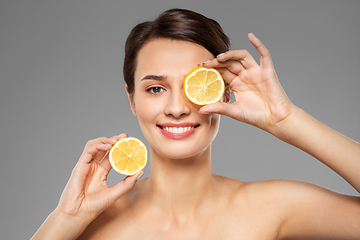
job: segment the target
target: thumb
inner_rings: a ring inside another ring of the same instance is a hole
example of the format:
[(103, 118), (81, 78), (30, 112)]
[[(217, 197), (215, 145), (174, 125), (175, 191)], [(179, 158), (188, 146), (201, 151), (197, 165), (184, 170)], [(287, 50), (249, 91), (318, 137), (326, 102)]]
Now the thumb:
[(124, 194), (135, 186), (136, 182), (143, 176), (145, 172), (143, 170), (138, 173), (134, 175), (130, 176), (128, 176), (124, 179), (112, 187), (111, 188), (111, 192), (110, 190), (109, 197), (111, 202), (115, 202), (118, 199)]
[(237, 119), (236, 118), (236, 108), (231, 104), (223, 102), (216, 102), (202, 107), (199, 109), (199, 113), (204, 114), (208, 114), (213, 113), (225, 115), (229, 117)]

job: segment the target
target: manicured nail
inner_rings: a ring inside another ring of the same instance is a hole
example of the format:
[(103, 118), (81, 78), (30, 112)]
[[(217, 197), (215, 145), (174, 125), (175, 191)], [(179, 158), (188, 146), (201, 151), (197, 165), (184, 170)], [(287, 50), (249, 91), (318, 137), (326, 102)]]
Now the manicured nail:
[(221, 54), (217, 55), (217, 57), (220, 57), (226, 54), (224, 53), (219, 53)]
[(204, 61), (202, 64), (201, 62), (201, 65), (206, 64), (211, 62), (211, 60), (206, 60), (208, 61)]
[(143, 170), (138, 176), (136, 180), (137, 181), (143, 176), (145, 172)]

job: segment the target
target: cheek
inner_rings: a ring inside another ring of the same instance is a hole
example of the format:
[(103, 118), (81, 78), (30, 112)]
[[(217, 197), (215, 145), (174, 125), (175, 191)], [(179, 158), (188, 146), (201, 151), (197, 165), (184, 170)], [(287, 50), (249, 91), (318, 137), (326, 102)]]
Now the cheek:
[(156, 118), (162, 111), (162, 107), (160, 103), (158, 102), (154, 103), (152, 99), (140, 97), (135, 100), (135, 109), (137, 116), (138, 120), (140, 124), (145, 123), (154, 123), (155, 125)]
[(219, 129), (220, 123), (221, 115), (217, 114), (212, 114), (208, 116), (208, 119), (206, 119), (208, 129), (205, 130), (207, 135), (208, 140), (211, 142), (213, 142), (217, 135)]
[(211, 131), (212, 131), (215, 136), (216, 136), (219, 129), (220, 123), (221, 115), (217, 114), (213, 114), (210, 118), (210, 122), (209, 127)]

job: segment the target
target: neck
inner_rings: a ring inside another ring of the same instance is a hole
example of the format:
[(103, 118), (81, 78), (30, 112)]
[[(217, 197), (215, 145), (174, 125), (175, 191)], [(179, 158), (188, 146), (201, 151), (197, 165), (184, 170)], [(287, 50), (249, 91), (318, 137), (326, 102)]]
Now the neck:
[(175, 216), (187, 216), (194, 214), (201, 209), (201, 206), (204, 206), (204, 199), (209, 199), (216, 182), (213, 174), (211, 170), (211, 149), (210, 145), (207, 149), (193, 157), (185, 159), (170, 159), (162, 157), (153, 149), (150, 150), (151, 154), (151, 171), (149, 179), (148, 178), (149, 199), (153, 199), (161, 208), (167, 210), (168, 213)]

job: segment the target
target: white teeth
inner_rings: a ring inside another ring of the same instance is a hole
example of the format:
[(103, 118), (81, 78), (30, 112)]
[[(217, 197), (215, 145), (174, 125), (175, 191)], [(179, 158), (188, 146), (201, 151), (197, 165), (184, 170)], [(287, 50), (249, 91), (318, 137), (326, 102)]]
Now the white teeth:
[(174, 127), (164, 127), (163, 129), (169, 132), (174, 133), (183, 133), (189, 131), (195, 127), (190, 127), (190, 126), (188, 127), (178, 127), (180, 128)]

